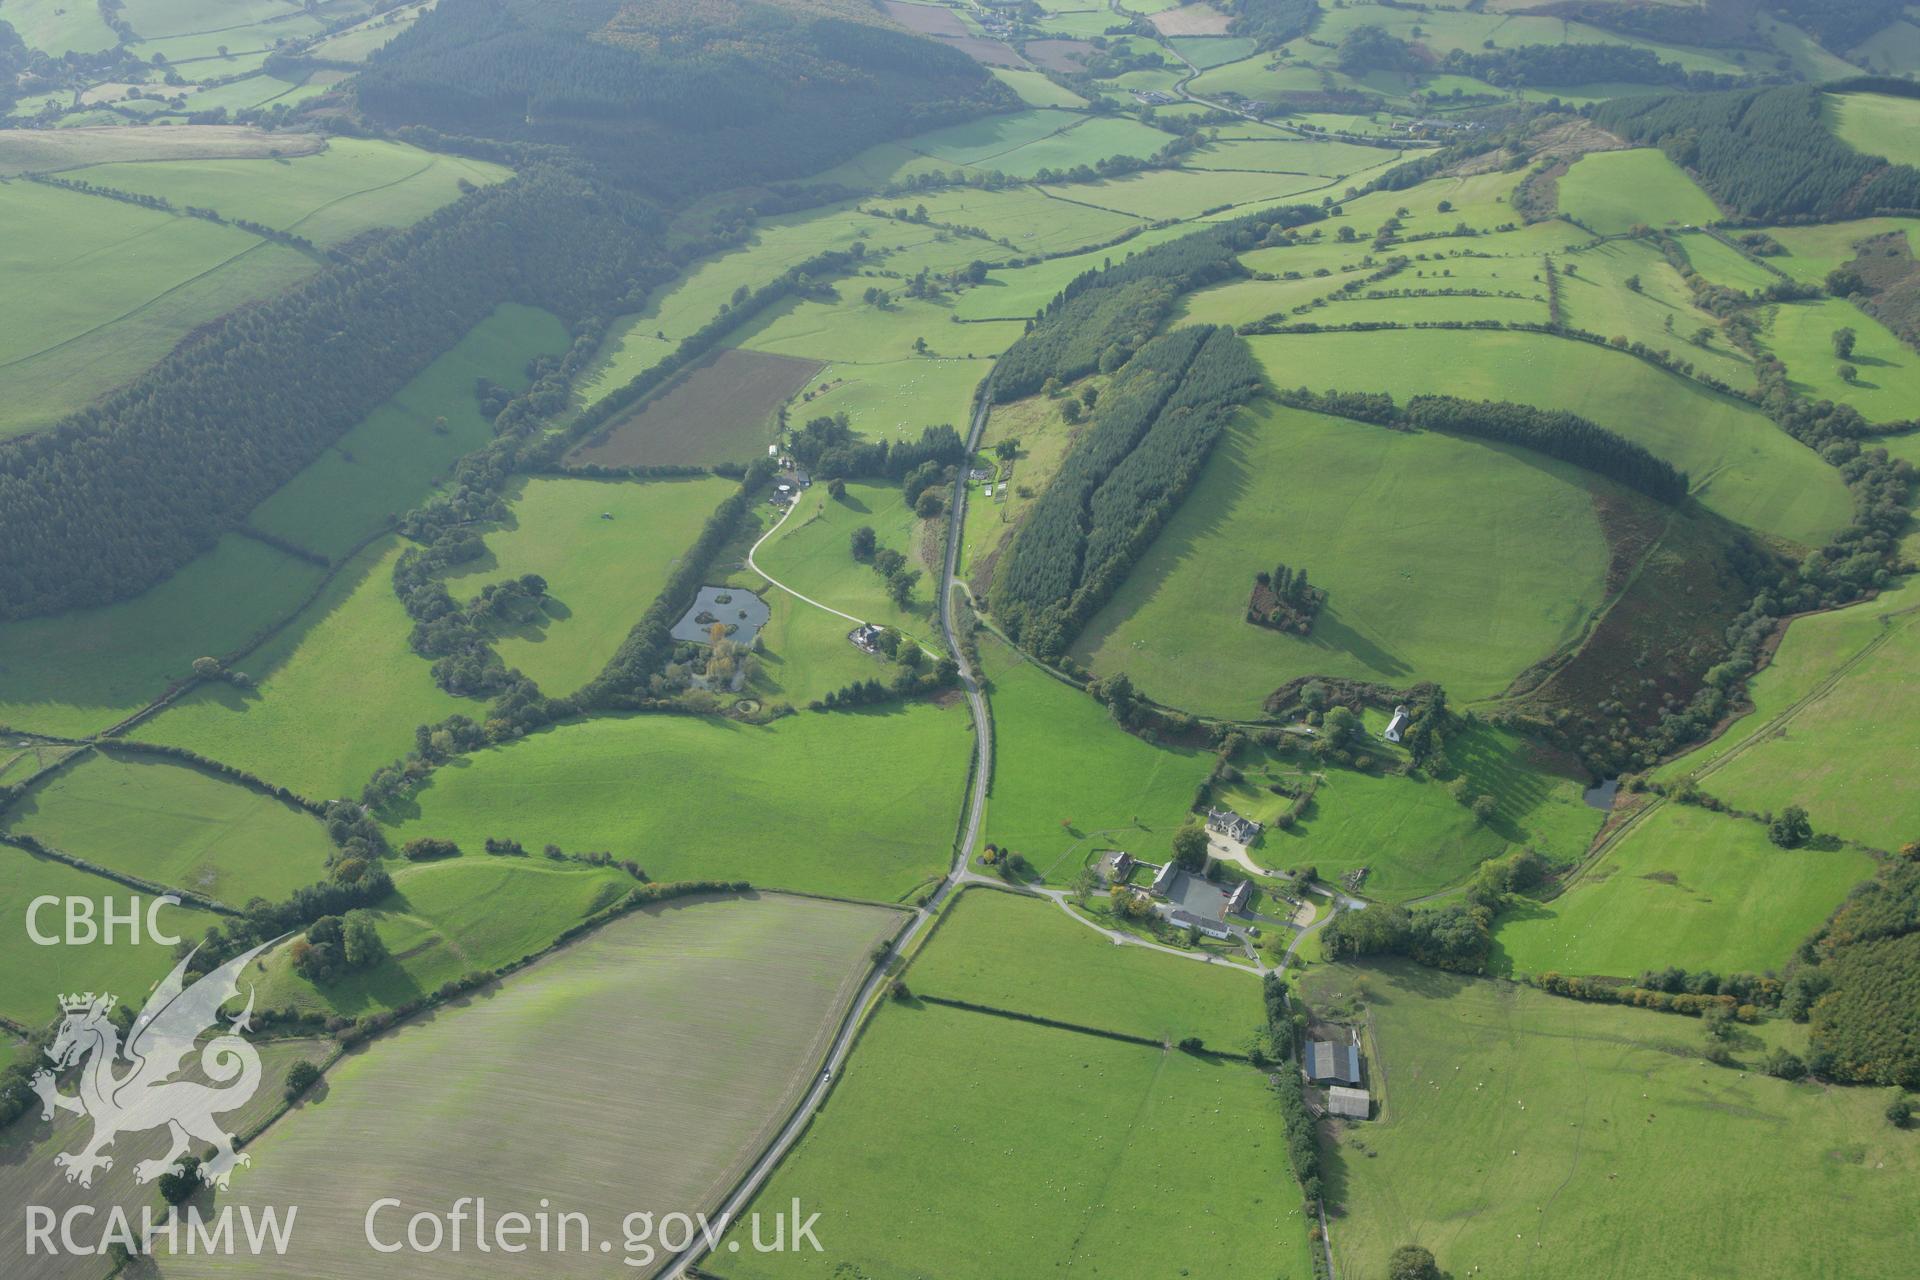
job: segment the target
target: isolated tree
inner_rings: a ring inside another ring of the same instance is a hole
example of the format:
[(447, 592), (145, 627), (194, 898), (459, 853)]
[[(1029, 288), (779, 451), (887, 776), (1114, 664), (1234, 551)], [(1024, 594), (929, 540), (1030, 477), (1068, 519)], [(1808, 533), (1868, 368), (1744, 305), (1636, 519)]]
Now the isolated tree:
[(296, 1100), (321, 1078), (320, 1068), (312, 1061), (305, 1059), (299, 1059), (290, 1066), (287, 1073), (284, 1091), (284, 1095), (289, 1102)]
[(1842, 327), (1833, 331), (1831, 337), (1833, 353), (1841, 360), (1848, 360), (1852, 356), (1857, 338), (1855, 330), (1850, 327)]
[(177, 1207), (189, 1199), (201, 1184), (199, 1173), (200, 1159), (196, 1156), (189, 1155), (182, 1158), (173, 1169), (161, 1175), (156, 1186), (167, 1204)]
[(1197, 873), (1205, 870), (1209, 854), (1209, 842), (1205, 830), (1196, 823), (1188, 823), (1177, 829), (1172, 842), (1173, 855), (1176, 864), (1186, 870)]
[(218, 678), (224, 670), (222, 662), (217, 658), (209, 656), (204, 656), (194, 660), (192, 664), (192, 670), (195, 675), (204, 679)]
[(856, 560), (866, 561), (874, 556), (877, 544), (877, 535), (871, 526), (862, 526), (855, 529), (850, 536), (851, 553)]
[(1888, 1122), (1897, 1128), (1905, 1128), (1911, 1120), (1912, 1112), (1912, 1104), (1905, 1097), (1897, 1097), (1887, 1105), (1884, 1115)]
[(1442, 1280), (1442, 1274), (1432, 1253), (1426, 1248), (1416, 1245), (1404, 1245), (1397, 1249), (1389, 1259), (1388, 1280)]
[(1016, 459), (1019, 451), (1020, 443), (1018, 438), (1010, 437), (999, 442), (994, 448), (995, 456), (1002, 461), (1010, 462)]
[(1857, 380), (1859, 371), (1852, 363), (1843, 363), (1837, 366), (1836, 372), (1842, 381), (1850, 385)]
[(1810, 839), (1813, 833), (1808, 814), (1803, 808), (1797, 805), (1790, 805), (1770, 822), (1768, 829), (1769, 839), (1778, 846), (1784, 848), (1797, 848)]
[(346, 965), (350, 968), (363, 969), (376, 965), (387, 957), (387, 948), (377, 932), (372, 915), (364, 910), (356, 910), (346, 913), (343, 925), (343, 948)]

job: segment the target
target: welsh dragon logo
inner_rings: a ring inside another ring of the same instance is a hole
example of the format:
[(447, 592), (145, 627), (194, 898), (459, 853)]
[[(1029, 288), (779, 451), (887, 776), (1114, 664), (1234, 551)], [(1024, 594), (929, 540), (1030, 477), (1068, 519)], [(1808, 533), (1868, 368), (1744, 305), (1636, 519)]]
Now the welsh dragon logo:
[[(51, 1120), (58, 1109), (92, 1119), (92, 1137), (79, 1154), (63, 1152), (54, 1158), (68, 1180), (89, 1188), (96, 1170), (111, 1169), (113, 1160), (103, 1152), (122, 1134), (167, 1127), (172, 1145), (165, 1157), (136, 1165), (136, 1180), (144, 1184), (170, 1172), (185, 1172), (180, 1160), (194, 1142), (210, 1145), (215, 1153), (197, 1171), (204, 1182), (225, 1189), (234, 1166), (250, 1164), (250, 1157), (233, 1151), (233, 1138), (214, 1117), (246, 1104), (261, 1083), (261, 1061), (255, 1048), (238, 1034), (249, 1030), (253, 1003), (251, 987), (245, 1009), (200, 1049), (200, 1069), (221, 1088), (189, 1080), (173, 1080), (207, 1029), (217, 1026), (220, 1008), (237, 994), (237, 976), (269, 943), (235, 957), (188, 987), (184, 981), (191, 953), (160, 983), (133, 1025), (124, 1047), (109, 1015), (116, 997), (89, 993), (60, 998), (65, 1017), (47, 1054), (54, 1067), (37, 1072), (31, 1084), (43, 1102), (42, 1120)], [(58, 1091), (55, 1073), (79, 1065), (78, 1092), (69, 1096)]]

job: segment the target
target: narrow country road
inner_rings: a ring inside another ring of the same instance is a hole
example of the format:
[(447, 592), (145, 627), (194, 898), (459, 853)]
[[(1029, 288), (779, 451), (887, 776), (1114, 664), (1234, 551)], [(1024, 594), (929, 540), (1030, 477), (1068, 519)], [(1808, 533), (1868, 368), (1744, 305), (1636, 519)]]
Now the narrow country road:
[[(975, 745), (973, 775), (960, 835), (947, 876), (917, 909), (886, 959), (902, 951), (931, 922), (955, 887), (973, 877), (966, 862), (981, 833), (991, 760), (991, 744), (987, 704), (976, 676), (953, 630), (950, 604), (956, 579), (966, 508), (967, 478), (964, 464), (955, 482), (940, 589), (939, 620), (943, 643), (958, 665), (973, 722)], [(847, 1059), (865, 1014), (891, 978), (886, 960), (877, 964), (850, 1005), (816, 1077), (780, 1131), (722, 1203), (708, 1216), (718, 1236), (723, 1225), (738, 1220), (826, 1102), (834, 1079)], [(711, 1247), (704, 1234), (668, 1261), (659, 1274), (667, 1280), (682, 1280)], [(747, 565), (774, 585), (801, 600), (856, 623), (862, 621), (800, 593), (771, 577), (754, 562), (754, 553), (785, 521), (784, 515), (749, 552)], [(991, 408), (990, 389), (983, 387), (967, 440), (969, 454), (979, 446)]]

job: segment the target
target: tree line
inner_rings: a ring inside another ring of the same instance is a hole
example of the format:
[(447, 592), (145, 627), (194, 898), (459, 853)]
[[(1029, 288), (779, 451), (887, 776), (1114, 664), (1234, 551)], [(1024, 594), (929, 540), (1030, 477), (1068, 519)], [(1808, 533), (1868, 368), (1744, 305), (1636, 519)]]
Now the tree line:
[(1450, 50), (1440, 64), (1444, 71), (1477, 78), (1500, 87), (1567, 87), (1608, 82), (1674, 86), (1697, 92), (1734, 88), (1743, 83), (1743, 77), (1703, 71), (1693, 71), (1676, 62), (1663, 61), (1654, 50), (1642, 46), (1596, 44), (1532, 44), (1484, 51)]
[(1321, 394), (1302, 387), (1278, 392), (1283, 403), (1371, 423), (1425, 430), (1519, 445), (1589, 470), (1671, 505), (1684, 501), (1689, 487), (1688, 475), (1631, 440), (1577, 415), (1510, 402), (1472, 401), (1442, 395), (1417, 395), (1399, 408), (1388, 394), (1331, 391)]
[(996, 574), (992, 593), (995, 611), (1010, 635), (1044, 658), (1057, 657), (1122, 580), (1187, 493), (1226, 421), (1264, 387), (1261, 372), (1244, 341), (1226, 327), (1192, 326), (1152, 339), (1127, 363), (1098, 400), (1091, 426), (1068, 454), (1054, 480), (1035, 502)]
[(630, 308), (673, 271), (655, 243), (659, 217), (652, 207), (550, 168), (476, 192), (278, 297), (229, 315), (177, 349), (136, 382), (43, 432), (0, 442), (0, 618), (11, 619), (104, 604), (137, 594), (195, 558), (505, 300), (517, 300), (568, 315)]
[(992, 391), (997, 402), (1004, 403), (1038, 392), (1050, 379), (1064, 383), (1097, 370), (1109, 373), (1121, 365), (1159, 328), (1178, 294), (1250, 274), (1237, 255), (1251, 249), (1287, 241), (1292, 228), (1326, 217), (1326, 211), (1314, 205), (1291, 205), (1245, 216), (1142, 251), (1115, 264), (1111, 259), (1071, 280), (1029, 324), (1027, 333), (996, 361)]

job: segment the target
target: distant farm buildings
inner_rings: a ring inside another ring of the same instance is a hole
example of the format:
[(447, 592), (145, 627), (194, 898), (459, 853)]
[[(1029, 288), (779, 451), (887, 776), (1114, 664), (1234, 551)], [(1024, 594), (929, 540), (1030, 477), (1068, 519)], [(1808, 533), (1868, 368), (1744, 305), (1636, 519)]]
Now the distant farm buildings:
[(1386, 741), (1397, 744), (1401, 742), (1403, 733), (1410, 721), (1410, 712), (1404, 704), (1395, 707), (1391, 720), (1382, 735)]
[(1242, 844), (1249, 844), (1261, 834), (1262, 823), (1243, 817), (1230, 809), (1210, 808), (1208, 812), (1207, 825), (1209, 829), (1226, 836)]
[(1311, 1083), (1356, 1086), (1361, 1082), (1359, 1049), (1356, 1044), (1346, 1044), (1325, 1040), (1309, 1041), (1305, 1062), (1307, 1078)]
[(1097, 873), (1109, 884), (1122, 884), (1129, 878), (1136, 864), (1135, 859), (1125, 851), (1113, 850), (1102, 855), (1096, 865)]
[(1204, 918), (1184, 910), (1176, 909), (1165, 914), (1168, 923), (1179, 929), (1192, 929), (1215, 939), (1226, 940), (1233, 937), (1232, 931), (1220, 920)]
[(1367, 1119), (1371, 1115), (1370, 1096), (1366, 1090), (1333, 1085), (1327, 1092), (1327, 1109), (1330, 1114), (1346, 1118)]

